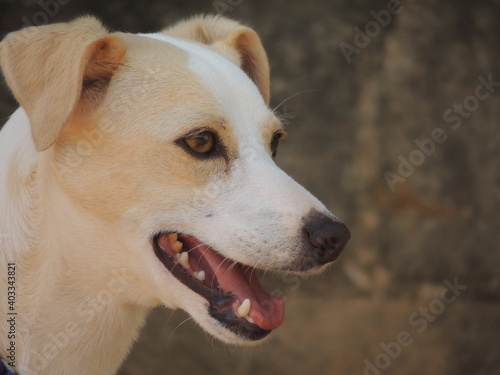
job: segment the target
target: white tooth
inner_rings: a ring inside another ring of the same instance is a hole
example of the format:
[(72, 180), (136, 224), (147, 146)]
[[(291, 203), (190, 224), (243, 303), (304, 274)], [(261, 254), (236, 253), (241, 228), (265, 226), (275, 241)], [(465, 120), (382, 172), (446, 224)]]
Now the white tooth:
[(177, 233), (173, 233), (168, 235), (168, 238), (172, 245), (174, 243), (178, 240), (178, 235)]
[(238, 308), (237, 311), (239, 316), (243, 318), (245, 318), (248, 316), (250, 309), (251, 305), (251, 301), (249, 299), (245, 299)]
[(178, 255), (179, 262), (182, 266), (183, 268), (188, 269), (190, 268), (189, 261), (189, 257), (187, 252), (184, 252), (179, 255), (180, 254), (176, 254)]
[(205, 271), (198, 271), (200, 272), (195, 272), (193, 273), (195, 277), (196, 278), (201, 281), (204, 281), (205, 279)]
[(245, 319), (249, 322), (253, 324), (255, 324), (255, 321), (249, 316), (248, 315)]
[(176, 242), (171, 242), (172, 249), (176, 252), (180, 252), (181, 251), (183, 246), (182, 242), (178, 241), (174, 241)]

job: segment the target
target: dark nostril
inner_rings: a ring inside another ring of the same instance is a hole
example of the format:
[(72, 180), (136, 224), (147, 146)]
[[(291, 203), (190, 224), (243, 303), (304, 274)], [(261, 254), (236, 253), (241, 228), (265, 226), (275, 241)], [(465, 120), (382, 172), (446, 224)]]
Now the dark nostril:
[(331, 262), (337, 259), (346, 244), (350, 238), (350, 233), (346, 226), (342, 222), (335, 220), (328, 216), (318, 213), (309, 217), (305, 224), (305, 228), (310, 242), (314, 248), (314, 259), (321, 265)]

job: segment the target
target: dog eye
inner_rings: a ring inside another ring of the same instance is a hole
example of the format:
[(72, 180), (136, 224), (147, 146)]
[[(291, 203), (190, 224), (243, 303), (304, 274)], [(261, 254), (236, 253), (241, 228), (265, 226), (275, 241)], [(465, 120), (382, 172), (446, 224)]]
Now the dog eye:
[(208, 156), (211, 152), (215, 150), (216, 143), (215, 141), (215, 137), (213, 133), (209, 131), (205, 131), (192, 135), (184, 139), (184, 143), (188, 146), (190, 150), (197, 154), (201, 156)]
[(285, 132), (281, 130), (277, 130), (273, 135), (273, 137), (270, 145), (271, 153), (273, 158), (276, 156), (277, 152), (278, 145), (280, 140), (285, 134)]

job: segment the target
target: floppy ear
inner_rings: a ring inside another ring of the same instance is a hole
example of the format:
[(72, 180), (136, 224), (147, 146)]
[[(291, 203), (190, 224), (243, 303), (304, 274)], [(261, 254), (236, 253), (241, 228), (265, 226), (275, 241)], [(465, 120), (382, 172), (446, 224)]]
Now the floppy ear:
[(15, 97), (28, 114), (30, 120), (33, 138), (38, 151), (43, 151), (49, 148), (56, 140), (73, 113), (78, 110), (89, 110), (98, 104), (105, 93), (114, 72), (125, 55), (126, 49), (120, 40), (110, 35), (98, 20), (85, 16), (70, 23), (63, 23), (38, 27), (32, 27), (8, 34), (0, 44), (0, 64), (7, 82)]
[(236, 22), (226, 18), (218, 16), (200, 16), (181, 22), (174, 26), (163, 31), (166, 34), (178, 38), (192, 40), (210, 46), (217, 51), (237, 63), (256, 85), (265, 101), (268, 105), (270, 98), (270, 90), (269, 65), (266, 53), (258, 36), (255, 31)]

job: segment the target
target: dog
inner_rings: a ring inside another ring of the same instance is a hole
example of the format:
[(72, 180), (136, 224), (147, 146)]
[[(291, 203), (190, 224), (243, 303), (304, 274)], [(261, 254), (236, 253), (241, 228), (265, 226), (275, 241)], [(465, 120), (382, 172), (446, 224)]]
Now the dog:
[(279, 140), (286, 135), (283, 125), (269, 106), (270, 94), (269, 63), (257, 32), (233, 20), (217, 16), (197, 16), (154, 34), (110, 33), (97, 19), (87, 16), (70, 22), (28, 28), (8, 34), (0, 44), (0, 64), (7, 84), (20, 105), (0, 132), (0, 242), (1, 291), (0, 358), (18, 374), (114, 374), (135, 341), (149, 311), (156, 306), (185, 309), (207, 333), (229, 344), (245, 344), (259, 342), (282, 323), (284, 315), (283, 299), (268, 294), (261, 286), (255, 271), (317, 272), (336, 259), (351, 236), (348, 229), (323, 204), (274, 164)]

